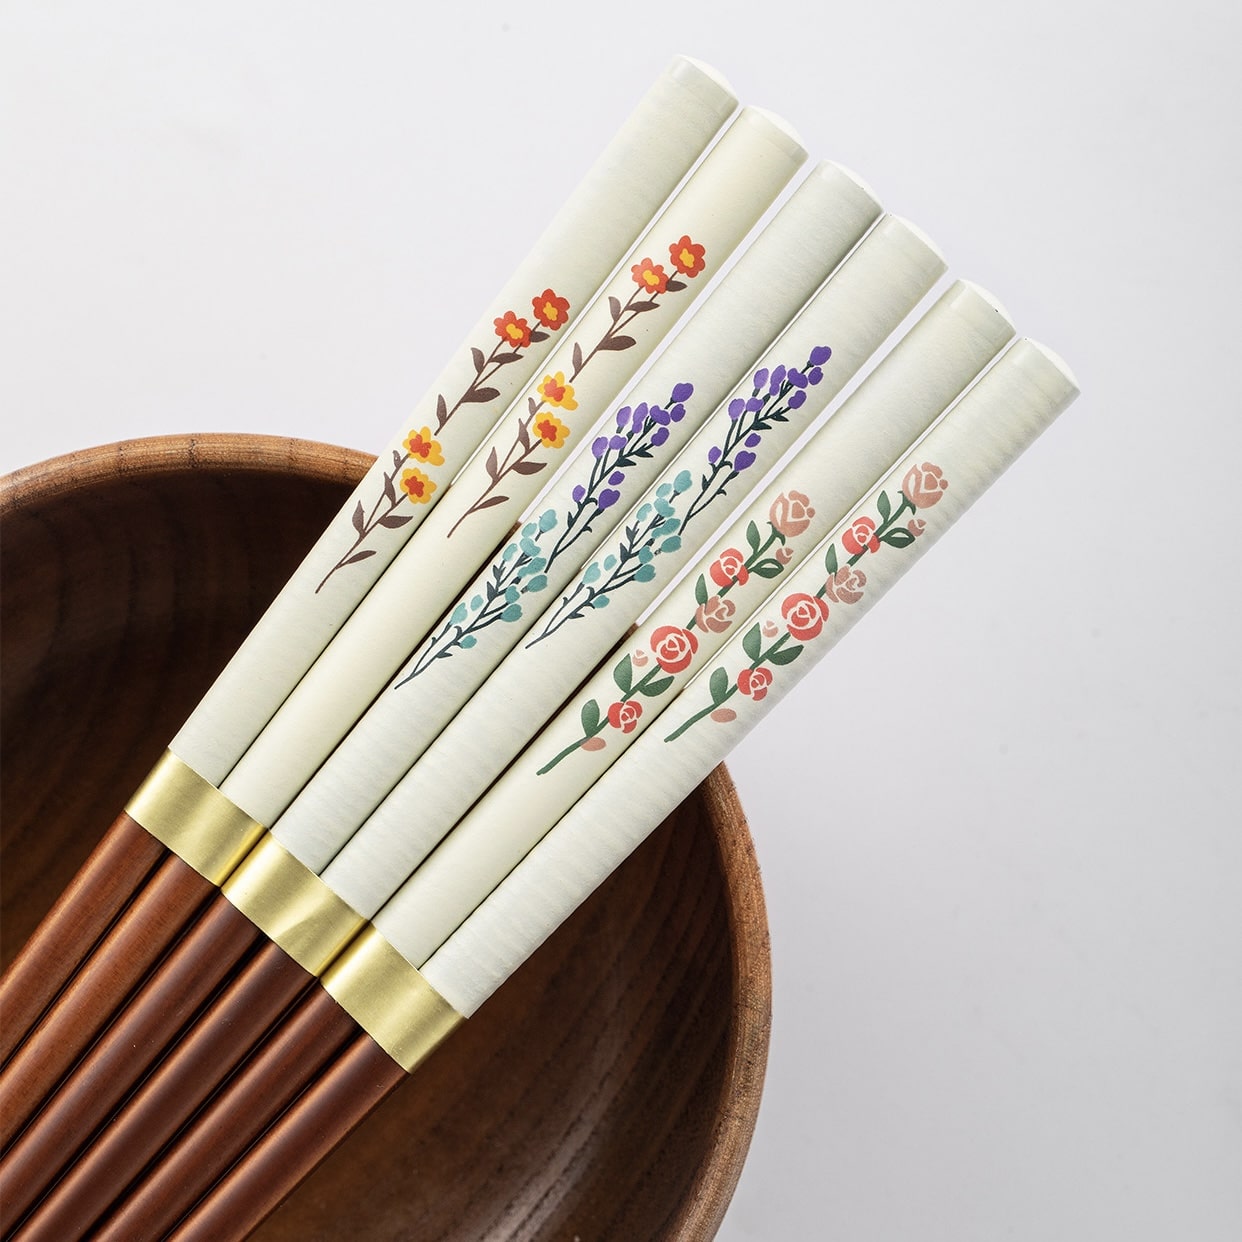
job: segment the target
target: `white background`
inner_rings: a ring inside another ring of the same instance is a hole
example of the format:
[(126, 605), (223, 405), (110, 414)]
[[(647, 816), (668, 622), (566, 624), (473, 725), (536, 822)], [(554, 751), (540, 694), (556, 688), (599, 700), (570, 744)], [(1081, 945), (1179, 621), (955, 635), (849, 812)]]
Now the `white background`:
[(752, 1152), (722, 1234), (723, 1239), (1236, 1239), (1242, 1236), (1242, 836), (1239, 832), (1239, 327), (1239, 8), (1228, 0), (1176, 4), (957, 0), (840, 5), (688, 3), (440, 5), (219, 0), (210, 5), (4, 1), (0, 6), (0, 469), (115, 439), (174, 432), (250, 430), (379, 448), (646, 85), (677, 50), (718, 65), (744, 99), (787, 115), (816, 157), (845, 162), (941, 244), (954, 271), (993, 290), (1020, 327), (1070, 360), (1085, 396), (731, 760), (759, 849), (774, 939), (775, 1013), (766, 1095)]

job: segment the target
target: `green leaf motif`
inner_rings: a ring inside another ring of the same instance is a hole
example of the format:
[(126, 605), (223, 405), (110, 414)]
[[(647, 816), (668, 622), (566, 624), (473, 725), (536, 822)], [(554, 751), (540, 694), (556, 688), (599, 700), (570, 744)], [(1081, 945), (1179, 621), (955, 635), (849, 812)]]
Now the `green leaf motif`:
[(599, 731), (601, 719), (600, 709), (596, 700), (591, 699), (583, 704), (580, 713), (580, 720), (584, 733), (589, 736)]
[(613, 673), (614, 680), (623, 695), (629, 695), (633, 682), (633, 674), (631, 658), (628, 654), (615, 666)]
[(747, 631), (742, 640), (743, 649), (746, 655), (753, 661), (759, 661), (762, 648), (762, 636), (760, 626), (756, 625)]
[(896, 548), (906, 547), (915, 542), (915, 536), (908, 530), (899, 528), (890, 531), (882, 536), (882, 542)]
[(764, 558), (751, 567), (751, 571), (763, 578), (770, 579), (779, 576), (783, 568), (780, 562), (772, 558)]
[(785, 648), (778, 648), (769, 652), (768, 659), (772, 664), (780, 666), (789, 664), (796, 660), (803, 650), (802, 645)]
[(648, 682), (640, 682), (638, 688), (641, 693), (649, 697), (657, 697), (666, 692), (673, 685), (675, 678), (671, 675)]
[(761, 538), (759, 529), (756, 522), (752, 521), (748, 523), (746, 531), (746, 538), (748, 543), (752, 550), (757, 552), (761, 544)]
[(709, 597), (708, 589), (706, 583), (705, 576), (701, 574), (696, 581), (694, 589), (696, 602), (700, 605), (705, 605)]
[(825, 555), (825, 567), (829, 575), (837, 573), (839, 567), (835, 544), (830, 544)]
[(878, 496), (877, 501), (877, 510), (882, 520), (887, 521), (891, 515), (891, 503), (885, 491), (881, 491)]
[(724, 668), (716, 668), (709, 678), (709, 690), (713, 704), (721, 704), (729, 694), (730, 680), (728, 674)]

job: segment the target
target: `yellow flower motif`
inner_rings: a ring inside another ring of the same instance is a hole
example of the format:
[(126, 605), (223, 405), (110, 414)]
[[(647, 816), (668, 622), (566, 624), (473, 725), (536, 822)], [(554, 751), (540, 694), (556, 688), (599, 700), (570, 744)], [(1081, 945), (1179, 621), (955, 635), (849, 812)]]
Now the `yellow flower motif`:
[(552, 414), (548, 413), (537, 418), (534, 425), (535, 430), (544, 446), (550, 448), (560, 448), (566, 441), (570, 433), (570, 429)]
[(432, 466), (441, 466), (444, 462), (441, 446), (433, 437), (429, 427), (424, 426), (420, 431), (412, 431), (404, 442), (404, 446), (409, 456)]
[(571, 411), (576, 409), (578, 404), (574, 397), (574, 390), (572, 386), (566, 383), (564, 373), (559, 371), (553, 376), (546, 376), (539, 386), (538, 391), (543, 400), (552, 405)]
[(428, 503), (437, 486), (424, 472), (416, 468), (412, 468), (403, 472), (400, 485), (402, 490), (416, 503)]

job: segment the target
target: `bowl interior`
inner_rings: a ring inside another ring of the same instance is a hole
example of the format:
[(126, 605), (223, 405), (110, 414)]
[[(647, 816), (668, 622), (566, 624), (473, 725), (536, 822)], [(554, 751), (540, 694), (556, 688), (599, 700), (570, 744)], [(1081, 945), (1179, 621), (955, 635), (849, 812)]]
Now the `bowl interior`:
[[(722, 767), (696, 792), (492, 1000), (368, 1120), (260, 1230), (265, 1239), (706, 1238), (714, 1234), (736, 1182), (754, 1125), (767, 1049), (770, 985), (766, 922), (754, 854), (732, 787)], [(362, 454), (282, 438), (162, 437), (75, 454), (8, 476), (0, 503), (4, 588), (0, 603), (3, 817), (2, 960), (16, 951), (370, 461)]]

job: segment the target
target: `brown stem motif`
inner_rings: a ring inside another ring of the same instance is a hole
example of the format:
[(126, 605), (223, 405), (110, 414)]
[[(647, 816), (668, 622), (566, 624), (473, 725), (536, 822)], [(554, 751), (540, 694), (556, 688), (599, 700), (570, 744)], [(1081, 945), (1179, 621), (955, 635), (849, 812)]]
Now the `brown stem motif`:
[(383, 474), (380, 491), (369, 512), (360, 498), (351, 515), (356, 538), (316, 587), (317, 595), (336, 572), (376, 555), (376, 548), (363, 546), (378, 529), (398, 529), (413, 520), (414, 514), (398, 512), (407, 504), (429, 504), (438, 485), (427, 469), (444, 465), (444, 457), (438, 437), (464, 405), (486, 405), (499, 399), (501, 391), (490, 383), (502, 368), (521, 360), (530, 345), (544, 342), (569, 321), (569, 301), (548, 288), (531, 300), (534, 323), (510, 310), (493, 320), (498, 343), (486, 354), (477, 345), (470, 348), (475, 375), (451, 407), (442, 392), (436, 396), (435, 431), (427, 426), (411, 431), (404, 442), (405, 452), (392, 451), (392, 468)]
[(571, 428), (561, 421), (558, 412), (570, 413), (578, 408), (574, 386), (583, 370), (600, 352), (620, 352), (634, 347), (638, 341), (625, 331), (641, 314), (660, 309), (660, 296), (685, 290), (686, 280), (695, 278), (705, 269), (705, 248), (686, 235), (669, 246), (670, 263), (682, 280), (646, 257), (631, 267), (631, 277), (637, 287), (624, 303), (615, 295), (608, 296), (610, 322), (598, 341), (586, 353), (578, 340), (572, 346), (570, 375), (560, 371), (546, 375), (536, 388), (537, 396), (527, 397), (527, 412), (516, 419), (514, 440), (502, 459), (495, 445), (489, 452), (484, 465), (490, 482), (449, 531), (450, 538), (467, 518), (476, 512), (505, 503), (511, 498), (495, 490), (508, 474), (531, 475), (541, 472), (550, 463), (535, 456), (541, 448), (560, 449), (571, 435)]

